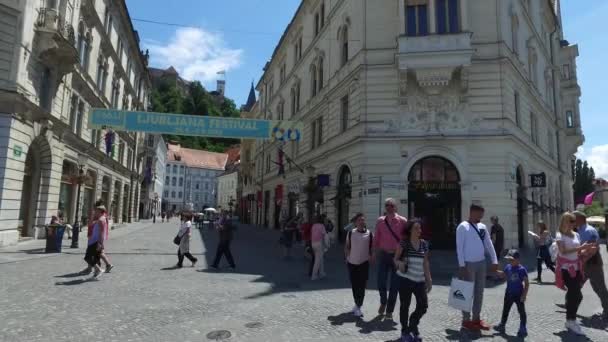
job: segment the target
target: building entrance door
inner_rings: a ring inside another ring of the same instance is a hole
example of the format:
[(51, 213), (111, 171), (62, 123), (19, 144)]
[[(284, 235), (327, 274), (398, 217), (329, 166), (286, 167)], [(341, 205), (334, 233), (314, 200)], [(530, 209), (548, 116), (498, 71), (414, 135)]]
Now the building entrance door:
[(456, 244), (455, 237), (456, 228), (461, 219), (461, 197), (459, 172), (451, 162), (441, 157), (429, 157), (420, 160), (411, 169), (408, 178), (408, 203), (409, 217), (418, 219), (422, 221), (422, 238), (429, 241), (432, 249), (454, 249)]

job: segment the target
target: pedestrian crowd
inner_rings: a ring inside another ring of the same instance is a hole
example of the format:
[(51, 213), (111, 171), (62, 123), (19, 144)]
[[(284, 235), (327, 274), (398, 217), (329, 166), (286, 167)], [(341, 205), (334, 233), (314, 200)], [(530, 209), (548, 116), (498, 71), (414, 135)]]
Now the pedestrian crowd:
[[(357, 319), (364, 316), (363, 308), (370, 271), (375, 264), (380, 304), (377, 314), (391, 321), (399, 298), (399, 316), (401, 327), (401, 341), (422, 341), (420, 323), (429, 308), (429, 294), (433, 287), (430, 265), (430, 241), (423, 239), (423, 223), (417, 219), (408, 219), (398, 214), (396, 201), (390, 198), (385, 201), (385, 214), (377, 219), (373, 232), (367, 228), (365, 214), (357, 213), (345, 229), (344, 257), (352, 289), (354, 306), (351, 312)], [(511, 309), (515, 304), (521, 321), (516, 336), (523, 338), (528, 335), (526, 305), (530, 287), (528, 270), (521, 262), (520, 252), (515, 249), (504, 251), (504, 230), (496, 216), (491, 217), (491, 231), (482, 222), (485, 211), (482, 206), (475, 204), (470, 206), (469, 217), (456, 227), (456, 251), (459, 275), (453, 281), (450, 296), (465, 297), (459, 287), (455, 292), (454, 287), (464, 283), (469, 289), (469, 307), (462, 311), (462, 328), (471, 331), (488, 330), (492, 327), (482, 319), (481, 314), (486, 282), (489, 275), (506, 281), (501, 321), (492, 328), (503, 335)], [(576, 211), (562, 214), (555, 238), (545, 223), (537, 222), (538, 233), (529, 232), (536, 246), (537, 270), (536, 282), (542, 283), (542, 265), (555, 274), (555, 285), (565, 291), (565, 329), (577, 335), (584, 335), (577, 318), (577, 313), (583, 299), (582, 288), (588, 279), (601, 302), (603, 310), (602, 318), (608, 320), (608, 297), (599, 245), (599, 232), (587, 222), (584, 212)], [(315, 282), (326, 277), (324, 255), (330, 247), (333, 224), (325, 215), (315, 216), (311, 222), (305, 222), (302, 212), (284, 219), (279, 242), (283, 248), (285, 258), (290, 260), (294, 240), (303, 244), (310, 263), (307, 274)], [(91, 279), (96, 280), (114, 267), (105, 252), (108, 238), (108, 216), (102, 200), (95, 203), (95, 213), (88, 227), (88, 242), (84, 260), (88, 265), (80, 274), (93, 274)], [(219, 271), (221, 259), (225, 257), (231, 269), (237, 269), (230, 247), (237, 227), (229, 212), (222, 212), (214, 223), (219, 238), (216, 253), (211, 268)], [(190, 252), (193, 222), (193, 212), (186, 210), (181, 213), (180, 227), (173, 241), (178, 247), (176, 268), (183, 267), (184, 258), (189, 259), (193, 268), (198, 260)], [(503, 256), (506, 261), (505, 267), (499, 270), (499, 261)], [(63, 222), (60, 216), (53, 218), (55, 225)], [(414, 309), (410, 311), (413, 296), (416, 302)]]

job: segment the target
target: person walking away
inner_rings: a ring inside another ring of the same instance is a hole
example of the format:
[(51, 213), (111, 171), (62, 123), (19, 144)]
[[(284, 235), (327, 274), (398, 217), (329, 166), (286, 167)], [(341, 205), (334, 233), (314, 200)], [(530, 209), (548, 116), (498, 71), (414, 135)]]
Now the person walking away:
[[(399, 287), (400, 307), (401, 338), (403, 342), (418, 341), (422, 341), (418, 326), (421, 319), (427, 311), (428, 307), (428, 294), (432, 288), (432, 282), (429, 259), (429, 243), (421, 238), (422, 234), (422, 223), (418, 220), (409, 221), (399, 246), (396, 251), (394, 261), (397, 269), (396, 274), (401, 278)], [(409, 310), (412, 294), (416, 299), (416, 306), (414, 312), (409, 316)]]
[(498, 275), (505, 279), (507, 283), (504, 299), (503, 309), (501, 322), (493, 328), (502, 334), (505, 334), (505, 329), (509, 313), (513, 304), (516, 304), (520, 317), (520, 326), (517, 335), (520, 339), (527, 337), (527, 316), (525, 307), (525, 303), (529, 288), (528, 272), (526, 268), (520, 264), (520, 254), (518, 250), (512, 248), (504, 258), (510, 261), (505, 267), (503, 271), (498, 271)]
[[(103, 271), (100, 266), (101, 254), (103, 250), (104, 237), (107, 229), (107, 221), (97, 220), (92, 225), (91, 233), (88, 238), (88, 242), (84, 260), (88, 263), (88, 267), (80, 274), (88, 274), (94, 269), (94, 273), (90, 280), (98, 280)], [(95, 210), (95, 216), (99, 217), (106, 213), (106, 209), (104, 205), (98, 205)]]
[(540, 221), (536, 224), (539, 230), (539, 235), (535, 236), (533, 235), (534, 240), (537, 247), (537, 277), (535, 280), (538, 284), (542, 284), (542, 265), (544, 261), (546, 267), (554, 273), (555, 273), (555, 269), (554, 264), (551, 258), (550, 247), (553, 242), (551, 235), (547, 226), (544, 222)]
[(284, 258), (287, 259), (291, 258), (291, 250), (295, 236), (297, 225), (296, 217), (288, 217), (282, 229), (281, 236), (281, 241), (284, 248)]
[(578, 228), (578, 233), (580, 237), (581, 243), (585, 243), (589, 244), (589, 251), (588, 260), (585, 261), (584, 268), (584, 274), (587, 279), (589, 279), (592, 289), (600, 299), (603, 311), (601, 316), (604, 320), (608, 320), (608, 290), (605, 282), (603, 266), (603, 262), (599, 248), (600, 238), (597, 230), (592, 226), (588, 224), (586, 214), (580, 211), (573, 212), (576, 218), (576, 225)]
[(495, 251), (497, 258), (501, 258), (504, 248), (504, 231), (503, 227), (499, 223), (499, 218), (496, 216), (492, 216), (491, 219), (492, 226), (491, 229), (491, 239), (494, 246)]
[[(106, 227), (104, 236), (103, 237), (104, 241), (103, 246), (100, 257), (101, 261), (103, 261), (105, 265), (105, 273), (110, 273), (114, 266), (110, 261), (109, 257), (107, 256), (105, 247), (107, 247), (107, 241), (109, 237), (109, 232), (110, 228), (109, 223), (107, 211), (103, 211), (100, 215), (95, 215), (94, 219), (98, 221), (102, 221), (102, 224)], [(101, 200), (96, 201), (95, 206), (103, 206), (104, 204), (103, 200), (99, 199)]]
[(395, 199), (389, 198), (385, 202), (385, 206), (386, 214), (378, 218), (376, 223), (374, 245), (376, 252), (378, 266), (377, 277), (381, 304), (378, 310), (378, 315), (384, 315), (386, 312), (385, 318), (389, 320), (393, 320), (392, 316), (396, 302), (399, 286), (395, 268), (394, 260), (395, 252), (399, 246), (407, 221), (405, 218), (397, 214), (397, 205)]
[(486, 279), (486, 253), (490, 255), (492, 266), (490, 272), (496, 273), (498, 266), (497, 256), (489, 234), (485, 225), (481, 223), (485, 210), (482, 206), (473, 204), (470, 208), (469, 219), (463, 222), (457, 227), (456, 236), (457, 255), (459, 267), (459, 279), (474, 283), (474, 293), (472, 313), (468, 312), (463, 312), (463, 318), (462, 327), (469, 330), (488, 330), (491, 328), (480, 317), (483, 302), (483, 298)]
[(230, 246), (233, 238), (234, 224), (231, 219), (227, 212), (224, 212), (221, 217), (216, 227), (218, 231), (219, 237), (219, 241), (218, 246), (216, 251), (216, 255), (211, 267), (215, 269), (219, 269), (219, 265), (222, 256), (225, 256), (232, 270), (236, 270), (236, 267), (233, 256), (230, 249)]
[(177, 253), (178, 257), (178, 262), (176, 266), (178, 268), (183, 268), (183, 263), (184, 257), (188, 258), (191, 262), (194, 268), (198, 260), (190, 252), (190, 244), (192, 233), (192, 212), (182, 212), (181, 217), (182, 222), (178, 234), (180, 238), (180, 241)]
[(353, 219), (356, 228), (348, 231), (345, 246), (345, 255), (347, 263), (355, 305), (352, 311), (353, 315), (357, 317), (364, 317), (361, 309), (364, 300), (367, 281), (369, 277), (369, 271), (370, 261), (374, 261), (373, 248), (373, 233), (366, 228), (364, 215), (358, 212)]
[(311, 280), (316, 280), (324, 278), (326, 276), (324, 268), (324, 259), (323, 259), (325, 251), (325, 237), (327, 233), (325, 227), (322, 223), (322, 218), (317, 216), (314, 220), (314, 223), (311, 230), (311, 246), (313, 250), (314, 254), (314, 262), (311, 276)]
[(310, 260), (308, 270), (308, 277), (312, 277), (312, 272), (314, 265), (315, 260), (315, 256), (311, 241), (312, 227), (312, 223), (307, 222), (302, 224), (302, 238), (304, 243), (305, 249), (305, 253), (309, 255)]
[(574, 214), (567, 212), (562, 215), (560, 222), (559, 231), (556, 235), (556, 239), (558, 248), (558, 253), (556, 267), (556, 286), (567, 291), (565, 300), (566, 304), (566, 321), (565, 326), (567, 330), (579, 335), (585, 336), (577, 320), (577, 312), (583, 297), (581, 289), (584, 282), (584, 274), (582, 258), (580, 258), (579, 253), (583, 252), (588, 246), (581, 243), (579, 234), (573, 231), (576, 223), (576, 218)]
[(166, 222), (165, 221), (166, 214), (163, 210), (163, 212), (161, 212), (161, 215), (162, 223)]

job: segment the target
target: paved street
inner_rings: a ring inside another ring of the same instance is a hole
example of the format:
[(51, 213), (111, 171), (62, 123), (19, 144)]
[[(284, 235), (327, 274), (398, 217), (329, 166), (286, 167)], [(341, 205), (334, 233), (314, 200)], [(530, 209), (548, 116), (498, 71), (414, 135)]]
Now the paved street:
[[(170, 269), (176, 263), (175, 248), (171, 241), (176, 231), (176, 223), (159, 224), (112, 231), (108, 251), (117, 268), (96, 282), (83, 282), (81, 277), (71, 277), (71, 273), (83, 269), (82, 250), (64, 250), (64, 254), (58, 256), (31, 258), (33, 251), (22, 252), (23, 247), (0, 250), (0, 341), (76, 341), (207, 341), (211, 340), (246, 341), (396, 341), (400, 328), (397, 324), (374, 319), (379, 300), (376, 292), (369, 289), (364, 306), (365, 319), (358, 321), (346, 313), (353, 305), (345, 269), (339, 257), (339, 250), (335, 247), (326, 266), (328, 279), (313, 283), (306, 280), (304, 259), (299, 248), (297, 257), (289, 261), (281, 260), (277, 233), (248, 227), (239, 228), (233, 248), (237, 261), (237, 272), (218, 273), (206, 270), (216, 244), (215, 232), (195, 232), (191, 250), (201, 260), (196, 268)], [(508, 329), (509, 337), (496, 336), (487, 331), (481, 336), (462, 335), (459, 330), (460, 314), (447, 306), (448, 276), (436, 276), (428, 314), (423, 318), (421, 329), (427, 341), (466, 340), (477, 339), (503, 341), (515, 340), (518, 322), (517, 312), (513, 309)], [(564, 332), (563, 325), (565, 313), (554, 304), (563, 302), (563, 293), (551, 285), (535, 285), (531, 286), (528, 307), (530, 341), (584, 341)], [(606, 324), (589, 318), (597, 308), (598, 300), (587, 285), (584, 292), (585, 298), (580, 313), (585, 330), (591, 341), (607, 341)], [(497, 322), (501, 309), (504, 284), (487, 290), (483, 316), (491, 323)], [(448, 254), (436, 254), (436, 258), (445, 258)], [(552, 276), (545, 274), (545, 280), (553, 280)], [(375, 287), (373, 278), (369, 287)]]

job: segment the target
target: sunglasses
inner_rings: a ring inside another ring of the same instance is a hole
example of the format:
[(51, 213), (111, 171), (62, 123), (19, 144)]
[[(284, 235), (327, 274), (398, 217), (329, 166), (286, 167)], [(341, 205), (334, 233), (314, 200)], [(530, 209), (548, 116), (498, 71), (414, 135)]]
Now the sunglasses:
[(570, 223), (576, 223), (576, 220), (569, 220)]
[(385, 207), (394, 207), (394, 205), (392, 204), (385, 204)]

